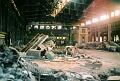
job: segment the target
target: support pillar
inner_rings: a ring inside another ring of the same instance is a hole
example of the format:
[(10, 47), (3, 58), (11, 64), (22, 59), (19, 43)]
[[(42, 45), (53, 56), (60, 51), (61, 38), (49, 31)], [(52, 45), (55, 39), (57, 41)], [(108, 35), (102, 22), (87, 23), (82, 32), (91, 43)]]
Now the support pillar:
[(94, 42), (96, 42), (97, 32), (95, 27), (95, 33)]
[(111, 35), (112, 31), (111, 28), (111, 24), (109, 24), (108, 27), (108, 41), (111, 41)]
[(0, 31), (2, 31), (2, 0), (0, 0), (0, 17), (1, 15), (0, 20)]
[(80, 26), (78, 29), (78, 43), (80, 43)]
[(98, 29), (98, 42), (100, 42), (100, 32), (101, 34), (99, 27)]

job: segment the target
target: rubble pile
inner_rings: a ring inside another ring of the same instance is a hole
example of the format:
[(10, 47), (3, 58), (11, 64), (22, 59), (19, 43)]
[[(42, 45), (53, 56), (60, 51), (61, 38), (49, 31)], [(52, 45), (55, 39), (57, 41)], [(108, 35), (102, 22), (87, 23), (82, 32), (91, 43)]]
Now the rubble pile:
[(105, 48), (105, 50), (115, 52), (117, 47), (113, 45), (112, 45), (108, 42), (104, 42)]
[[(110, 68), (98, 74), (99, 77), (101, 81), (107, 81), (107, 79), (111, 76), (119, 76), (120, 78), (120, 66), (116, 66), (111, 68)], [(112, 81), (111, 79), (110, 81)], [(117, 81), (116, 79), (115, 81)]]
[(116, 47), (116, 51), (120, 52), (120, 45), (116, 44), (118, 43), (113, 42), (109, 42), (110, 44)]
[(96, 48), (98, 44), (99, 43), (94, 42), (93, 44), (93, 42), (89, 42), (88, 44), (87, 42), (84, 48), (87, 49), (96, 49)]
[(19, 57), (19, 52), (15, 49), (11, 47), (1, 46), (0, 49), (0, 81), (80, 81), (82, 79), (80, 75), (78, 74), (73, 73), (69, 72), (65, 72), (58, 70), (59, 71), (55, 70), (48, 68), (43, 68), (35, 64), (31, 64), (33, 63), (27, 61), (22, 58)]
[(101, 43), (95, 42), (93, 43), (91, 42), (87, 43), (80, 44), (79, 43), (78, 48), (91, 49), (104, 50), (112, 52), (120, 52), (120, 45), (114, 42), (99, 42)]
[(87, 42), (89, 43), (85, 43), (77, 44), (76, 46), (81, 49), (96, 49), (97, 45), (98, 47), (98, 42)]
[(106, 48), (105, 44), (102, 42), (98, 44), (96, 48), (98, 50), (105, 50)]
[(102, 65), (102, 62), (97, 60), (94, 61), (90, 60), (88, 62), (87, 60), (85, 64), (88, 68), (89, 67), (93, 69), (100, 69)]
[(19, 54), (16, 49), (15, 49), (11, 47), (1, 46), (0, 49), (0, 81), (35, 81), (35, 78), (30, 71), (27, 71), (21, 64), (20, 65), (18, 61), (19, 57)]
[(120, 52), (120, 47), (117, 43), (113, 42), (101, 42), (103, 43), (99, 43), (97, 47), (96, 48), (96, 49), (101, 50), (105, 50), (113, 52)]

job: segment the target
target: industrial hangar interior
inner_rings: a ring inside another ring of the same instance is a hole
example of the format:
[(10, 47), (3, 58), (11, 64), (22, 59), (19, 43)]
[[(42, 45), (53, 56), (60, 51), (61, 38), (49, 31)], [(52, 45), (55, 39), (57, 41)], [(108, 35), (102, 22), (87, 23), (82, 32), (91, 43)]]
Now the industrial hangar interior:
[(120, 0), (0, 0), (0, 81), (120, 81), (120, 22)]

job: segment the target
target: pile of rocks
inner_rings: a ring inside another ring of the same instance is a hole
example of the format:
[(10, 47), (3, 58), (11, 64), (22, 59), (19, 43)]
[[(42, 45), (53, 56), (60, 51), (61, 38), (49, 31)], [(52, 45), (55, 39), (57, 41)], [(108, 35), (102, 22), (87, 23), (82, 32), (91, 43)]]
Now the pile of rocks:
[(58, 70), (43, 68), (42, 67), (31, 63), (25, 60), (22, 60), (19, 56), (19, 52), (15, 49), (11, 47), (1, 46), (0, 47), (0, 81), (80, 81), (84, 80), (89, 81), (97, 81), (99, 80), (95, 80), (94, 77), (86, 75), (87, 74), (79, 74), (71, 72), (64, 72), (60, 70)]
[(15, 49), (11, 47), (1, 46), (0, 47), (0, 81), (35, 81), (35, 78), (30, 71), (28, 71), (18, 62), (19, 56), (19, 52)]
[[(120, 78), (120, 65), (116, 66), (115, 66), (104, 71), (98, 74), (99, 77), (101, 81), (107, 81), (108, 77), (113, 76), (119, 76)], [(113, 81), (112, 79), (111, 81)], [(116, 81), (116, 80), (115, 79), (115, 81)]]

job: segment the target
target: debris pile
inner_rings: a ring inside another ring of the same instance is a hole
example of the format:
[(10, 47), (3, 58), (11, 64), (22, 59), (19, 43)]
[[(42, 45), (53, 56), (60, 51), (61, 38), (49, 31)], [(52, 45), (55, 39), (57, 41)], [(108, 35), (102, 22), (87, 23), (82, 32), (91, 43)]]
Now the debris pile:
[(55, 56), (54, 52), (53, 54), (53, 49), (55, 46), (54, 40), (53, 42), (51, 39), (48, 39), (48, 35), (39, 35), (38, 33), (38, 36), (33, 38), (34, 39), (30, 41), (30, 44), (32, 45), (28, 46), (26, 44), (26, 46), (23, 50), (22, 52), (25, 52), (27, 57), (34, 59), (44, 59), (53, 60)]
[(97, 42), (92, 43), (94, 42), (90, 42), (86, 43), (86, 44), (84, 48), (87, 49), (96, 49), (96, 48), (98, 44)]
[[(98, 76), (99, 76), (101, 81), (109, 81), (107, 79), (111, 76), (119, 76), (120, 78), (120, 66), (117, 66), (110, 68), (98, 74)], [(117, 81), (119, 80), (115, 80), (113, 81)], [(114, 80), (109, 80), (112, 81)]]
[(87, 60), (85, 64), (88, 68), (89, 67), (93, 69), (100, 69), (102, 65), (102, 62), (97, 60), (92, 60), (94, 59), (88, 61)]
[(89, 42), (87, 43), (80, 44), (79, 43), (78, 48), (91, 49), (104, 50), (114, 52), (120, 52), (120, 45), (114, 42), (98, 42), (100, 43), (96, 42)]
[(82, 79), (81, 76), (81, 75), (74, 73), (68, 72), (64, 72), (60, 70), (56, 70), (48, 68), (44, 68), (41, 66), (35, 65), (37, 64), (32, 64), (32, 63), (27, 61), (22, 58), (19, 57), (19, 52), (15, 49), (11, 47), (1, 46), (0, 49), (0, 81), (78, 81)]
[(98, 42), (89, 42), (87, 43), (81, 43), (77, 45), (78, 48), (83, 49), (96, 49), (97, 45), (98, 47)]
[(105, 46), (105, 48), (108, 52), (109, 51), (115, 52), (117, 47), (113, 45), (112, 45), (108, 42), (104, 42)]
[(118, 43), (113, 42), (109, 42), (110, 44), (116, 47), (116, 51), (120, 52), (120, 45), (116, 44)]
[(113, 52), (119, 52), (120, 51), (120, 47), (117, 43), (113, 42), (101, 42), (103, 43), (99, 43), (97, 47), (96, 48), (96, 49), (101, 50), (105, 50)]
[(27, 71), (21, 64), (20, 65), (18, 61), (19, 57), (19, 54), (17, 50), (11, 47), (1, 46), (0, 49), (0, 81), (35, 81), (35, 78), (30, 71)]

